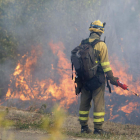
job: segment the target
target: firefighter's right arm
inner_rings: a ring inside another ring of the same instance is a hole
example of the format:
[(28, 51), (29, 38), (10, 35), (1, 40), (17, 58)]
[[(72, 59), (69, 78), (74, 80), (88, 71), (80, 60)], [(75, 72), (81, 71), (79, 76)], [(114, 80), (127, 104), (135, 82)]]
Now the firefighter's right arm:
[(119, 80), (119, 78), (118, 77), (114, 77), (113, 74), (112, 70), (111, 70), (107, 72), (106, 71), (107, 77), (107, 79), (111, 81), (109, 82), (114, 85), (118, 86), (118, 84), (117, 80)]
[(114, 77), (113, 74), (112, 70), (110, 66), (110, 63), (108, 57), (108, 52), (106, 44), (104, 42), (100, 42), (99, 45), (100, 45), (99, 49), (100, 47), (100, 53), (99, 54), (101, 65), (103, 69), (103, 70), (107, 76), (107, 79), (111, 81), (109, 82), (114, 85), (118, 86), (117, 80), (120, 79), (118, 77)]

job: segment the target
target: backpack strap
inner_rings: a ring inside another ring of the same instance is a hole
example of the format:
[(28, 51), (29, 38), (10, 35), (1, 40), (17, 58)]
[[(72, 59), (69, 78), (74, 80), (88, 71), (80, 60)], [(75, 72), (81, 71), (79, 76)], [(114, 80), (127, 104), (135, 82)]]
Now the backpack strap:
[(89, 42), (89, 38), (82, 40), (81, 42), (82, 46), (84, 44), (91, 44)]
[[(105, 38), (104, 41), (98, 40), (100, 39), (95, 39), (92, 43), (91, 41), (91, 45), (93, 46), (93, 49), (95, 45), (99, 42), (105, 42)], [(111, 87), (107, 78), (107, 89), (108, 87), (110, 94), (111, 92)]]
[(88, 38), (84, 40), (82, 40), (81, 44), (91, 44), (93, 48), (98, 42), (105, 42), (99, 39), (95, 39), (93, 42), (89, 42), (89, 38)]
[(99, 42), (104, 42), (104, 41), (97, 39), (94, 40), (94, 41), (90, 43), (91, 42), (88, 42), (92, 45), (93, 49), (95, 45)]

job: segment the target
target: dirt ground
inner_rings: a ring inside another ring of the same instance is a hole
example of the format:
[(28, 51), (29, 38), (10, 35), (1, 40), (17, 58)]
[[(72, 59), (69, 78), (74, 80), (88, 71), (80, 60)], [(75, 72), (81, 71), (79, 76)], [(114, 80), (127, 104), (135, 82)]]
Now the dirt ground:
[[(72, 116), (68, 115), (65, 120), (63, 126), (63, 131), (66, 136), (65, 140), (89, 140), (93, 139), (96, 140), (96, 138), (99, 140), (102, 139), (107, 139), (116, 140), (120, 139), (125, 140), (140, 140), (140, 126), (127, 124), (123, 125), (119, 123), (107, 122), (104, 123), (103, 129), (106, 131), (111, 133), (111, 136), (109, 137), (99, 137), (101, 136), (96, 137), (92, 134), (88, 135), (81, 135), (80, 132), (80, 125), (77, 116)], [(22, 126), (22, 129), (17, 128), (15, 127), (10, 127), (10, 129), (6, 130), (2, 128), (0, 128), (0, 140), (45, 140), (49, 138), (50, 134), (37, 128), (34, 128), (30, 127), (27, 129), (23, 129), (26, 126), (20, 125), (22, 124), (16, 126)], [(11, 108), (1, 107), (0, 105), (0, 111), (4, 111), (6, 110), (8, 112), (6, 118), (12, 120), (16, 122), (20, 120), (20, 123), (28, 123), (33, 124), (33, 122), (34, 122), (38, 123), (40, 119), (43, 115), (35, 112), (24, 111), (22, 110), (18, 110), (15, 108)], [(91, 118), (90, 117), (88, 123), (91, 130), (94, 131), (93, 119)], [(59, 139), (60, 138), (56, 139), (59, 140)]]
[[(105, 123), (104, 121), (103, 129), (106, 131), (116, 135), (126, 135), (130, 136), (134, 135), (135, 136), (140, 137), (140, 126), (138, 125), (124, 124), (124, 125), (119, 123), (115, 123), (107, 121)], [(67, 131), (69, 131), (78, 132), (76, 133), (80, 132), (80, 123), (79, 125), (78, 117), (71, 116), (67, 116), (69, 117), (67, 118), (65, 123), (64, 124), (64, 129), (65, 127)], [(94, 129), (93, 119), (91, 118), (89, 118), (88, 124), (91, 130), (95, 130)]]
[[(48, 137), (49, 139), (49, 134), (44, 133), (38, 130), (13, 130), (15, 129), (6, 130), (0, 129), (0, 138), (1, 138), (0, 140), (47, 140)], [(66, 138), (66, 140), (76, 140), (78, 139), (73, 138), (69, 136), (69, 137)], [(80, 138), (79, 140), (81, 140)]]
[[(0, 129), (0, 140), (47, 140), (49, 138), (49, 134), (45, 133), (41, 132), (43, 131), (35, 130), (18, 130), (12, 129), (8, 130)], [(92, 140), (89, 138), (79, 138), (72, 136), (67, 136), (66, 135), (65, 140)], [(56, 139), (59, 140), (59, 139), (60, 138)], [(94, 140), (96, 140), (95, 138)], [(98, 140), (100, 140), (99, 138)]]
[[(118, 140), (118, 139), (123, 140), (140, 140), (140, 126), (138, 125), (124, 124), (124, 125), (119, 123), (107, 122), (108, 121), (104, 122), (103, 129), (107, 132), (111, 133), (111, 136), (106, 138), (107, 137), (99, 137), (98, 135), (97, 139), (103, 139)], [(68, 116), (68, 119), (67, 117), (65, 124), (64, 122), (64, 127), (66, 130), (68, 132), (73, 135), (73, 133), (78, 134), (80, 133), (80, 125), (78, 119), (79, 118), (75, 116)], [(94, 131), (94, 127), (93, 120), (92, 118), (89, 118), (88, 124), (90, 129), (93, 131)], [(75, 134), (74, 136), (76, 136)], [(88, 137), (87, 135), (86, 137)]]

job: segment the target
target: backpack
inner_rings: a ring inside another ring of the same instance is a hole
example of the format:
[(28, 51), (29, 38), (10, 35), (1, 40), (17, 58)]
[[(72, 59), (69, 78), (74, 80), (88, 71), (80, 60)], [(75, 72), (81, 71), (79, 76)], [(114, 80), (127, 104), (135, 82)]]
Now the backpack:
[(96, 76), (97, 70), (99, 64), (99, 60), (97, 64), (95, 61), (97, 60), (97, 57), (94, 51), (94, 46), (99, 42), (101, 42), (101, 40), (96, 39), (92, 42), (89, 42), (89, 39), (84, 39), (86, 40), (82, 40), (81, 44), (75, 48), (71, 51), (71, 55), (72, 71), (72, 80), (73, 78), (73, 67), (74, 67), (76, 72), (76, 76), (83, 81), (84, 81), (85, 84), (84, 85), (86, 89), (91, 91), (96, 89), (101, 86), (102, 83), (100, 83), (98, 77)]
[(95, 60), (97, 60), (97, 56), (95, 56), (94, 49), (93, 51), (95, 45), (99, 42), (101, 42), (101, 40), (97, 40), (97, 39), (90, 43), (88, 40), (90, 39), (85, 39), (87, 40), (83, 40), (80, 45), (75, 48), (71, 51), (71, 55), (72, 71), (74, 66), (76, 73), (76, 74), (79, 78), (85, 81), (86, 81), (90, 79), (96, 75), (97, 70), (99, 63), (96, 63)]

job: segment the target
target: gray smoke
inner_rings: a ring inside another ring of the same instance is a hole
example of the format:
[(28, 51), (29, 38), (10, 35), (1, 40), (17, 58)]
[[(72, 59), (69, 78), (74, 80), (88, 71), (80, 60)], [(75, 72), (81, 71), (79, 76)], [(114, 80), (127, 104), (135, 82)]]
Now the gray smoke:
[[(51, 70), (51, 65), (53, 62), (55, 69), (57, 66), (57, 57), (54, 56), (48, 44), (52, 39), (54, 43), (58, 43), (59, 41), (63, 42), (65, 48), (65, 52), (68, 59), (70, 58), (70, 53), (73, 48), (80, 44), (82, 39), (88, 38), (89, 34), (88, 28), (91, 22), (98, 19), (106, 23), (105, 32), (102, 36), (102, 41), (106, 35), (106, 43), (108, 47), (109, 56), (115, 55), (118, 56), (119, 61), (123, 64), (127, 63), (129, 66), (128, 72), (133, 75), (133, 80), (134, 82), (139, 75), (140, 64), (139, 53), (140, 50), (139, 45), (139, 33), (140, 29), (139, 25), (140, 21), (139, 12), (139, 6), (140, 4), (138, 0), (135, 1), (131, 0), (128, 1), (124, 0), (107, 0), (89, 0), (91, 1), (83, 0), (56, 0), (58, 1), (53, 0), (41, 1), (37, 0), (33, 1), (29, 1), (15, 0), (15, 2), (9, 2), (8, 6), (5, 9), (5, 14), (10, 16), (9, 18), (3, 19), (3, 25), (18, 41), (18, 48), (17, 52), (22, 55), (31, 50), (31, 46), (35, 46), (40, 44), (43, 49), (43, 56), (39, 59), (38, 63), (39, 67), (36, 66), (36, 70), (34, 76), (42, 79), (45, 77), (49, 77), (49, 71)], [(14, 68), (11, 61), (9, 60), (2, 64), (0, 69), (6, 69), (5, 73), (7, 81), (9, 79), (9, 75), (13, 73)], [(55, 73), (54, 72), (54, 78), (57, 82), (59, 77), (60, 76)], [(106, 100), (107, 100), (106, 104), (110, 104), (107, 95)], [(123, 107), (123, 101), (127, 100), (123, 97), (122, 105)], [(116, 97), (121, 98), (120, 95)], [(112, 59), (116, 59), (113, 56)], [(47, 70), (48, 72), (43, 72)], [(114, 60), (111, 60), (112, 63)], [(135, 98), (133, 101), (135, 102)]]

